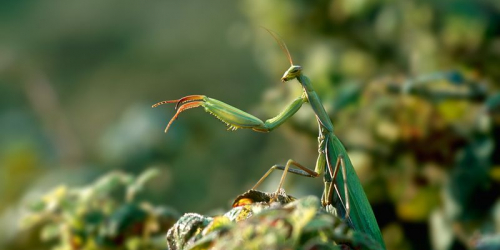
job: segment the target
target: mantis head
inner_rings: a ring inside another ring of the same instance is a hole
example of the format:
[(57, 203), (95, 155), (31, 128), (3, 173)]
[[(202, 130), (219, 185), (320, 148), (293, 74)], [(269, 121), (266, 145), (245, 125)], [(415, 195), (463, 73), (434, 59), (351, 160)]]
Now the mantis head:
[(301, 75), (302, 67), (297, 65), (294, 65), (293, 62), (292, 58), (288, 49), (286, 45), (281, 38), (277, 34), (270, 30), (264, 27), (261, 28), (263, 28), (274, 38), (285, 54), (286, 54), (291, 66), (290, 67), (284, 74), (281, 79), (282, 82), (286, 82), (294, 79), (300, 76)]
[(281, 79), (282, 82), (284, 82), (295, 79), (296, 78), (301, 74), (302, 68), (301, 66), (295, 65), (291, 65), (291, 67), (286, 71)]

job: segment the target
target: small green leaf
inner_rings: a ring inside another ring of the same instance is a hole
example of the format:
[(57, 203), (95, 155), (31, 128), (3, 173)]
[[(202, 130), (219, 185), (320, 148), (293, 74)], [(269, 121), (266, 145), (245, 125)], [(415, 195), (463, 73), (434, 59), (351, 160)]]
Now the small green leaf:
[(145, 171), (139, 176), (128, 186), (127, 191), (127, 200), (132, 202), (137, 193), (143, 190), (145, 184), (153, 178), (159, 175), (159, 171), (160, 170), (152, 168), (154, 169), (148, 169)]
[(57, 224), (52, 223), (44, 226), (43, 227), (41, 230), (41, 237), (42, 241), (49, 241), (58, 238), (61, 234), (60, 226)]

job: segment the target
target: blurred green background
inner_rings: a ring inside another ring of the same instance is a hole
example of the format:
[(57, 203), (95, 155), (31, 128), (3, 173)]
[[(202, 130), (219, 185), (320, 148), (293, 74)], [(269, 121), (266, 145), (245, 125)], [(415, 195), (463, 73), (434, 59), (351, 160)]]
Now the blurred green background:
[[(290, 158), (312, 167), (317, 157), (317, 129), (312, 111), (306, 104), (292, 120), (271, 133), (264, 134), (246, 130), (228, 132), (223, 124), (200, 109), (184, 112), (166, 135), (162, 131), (174, 113), (173, 106), (149, 107), (156, 102), (194, 94), (203, 94), (223, 101), (265, 119), (272, 117), (301, 92), (298, 82), (281, 83), (279, 79), (288, 66), (286, 57), (272, 38), (259, 25), (276, 31), (288, 45), (295, 63), (303, 66), (331, 116), (338, 135), (345, 144), (371, 201), (388, 246), (392, 249), (462, 249), (475, 245), (482, 236), (500, 234), (499, 184), (500, 180), (500, 128), (498, 90), (500, 86), (500, 4), (497, 0), (467, 1), (384, 1), (380, 0), (292, 1), (88, 1), (0, 1), (0, 242), (1, 249), (24, 249), (31, 243), (20, 239), (25, 232), (18, 227), (26, 204), (59, 185), (84, 186), (112, 169), (137, 174), (150, 167), (160, 169), (160, 175), (149, 183), (142, 197), (152, 203), (169, 205), (180, 212), (215, 214), (228, 208), (232, 199), (249, 188), (274, 164), (283, 164)], [(292, 196), (321, 195), (322, 181), (289, 175), (285, 188)], [(276, 174), (261, 187), (268, 192), (275, 189), (280, 174)]]

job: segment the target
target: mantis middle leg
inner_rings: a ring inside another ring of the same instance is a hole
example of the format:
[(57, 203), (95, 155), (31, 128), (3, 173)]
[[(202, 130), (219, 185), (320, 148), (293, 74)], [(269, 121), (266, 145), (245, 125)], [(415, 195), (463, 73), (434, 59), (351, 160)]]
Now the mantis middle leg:
[[(336, 163), (334, 169), (327, 158), (326, 160), (328, 168), (330, 175), (332, 181), (327, 189), (326, 197), (324, 201), (325, 206), (333, 203), (333, 196), (332, 196), (334, 189), (342, 204), (346, 211), (346, 216), (344, 217), (348, 220), (350, 211), (348, 188), (346, 180), (346, 169), (344, 160), (342, 155), (338, 155)], [(255, 189), (275, 170), (280, 170), (284, 171), (281, 178), (280, 182), (276, 191), (276, 195), (283, 185), (285, 179), (288, 172), (299, 175), (309, 177), (316, 178), (320, 176), (320, 173), (306, 167), (291, 159), (290, 158), (285, 166), (281, 165), (273, 165), (259, 180), (251, 189)], [(335, 181), (340, 169), (344, 180), (345, 202), (343, 201), (341, 196), (338, 190), (337, 185)], [(293, 169), (289, 167), (292, 165), (300, 169)], [(319, 164), (322, 160), (318, 160)], [(318, 158), (321, 159), (322, 155)]]
[[(335, 188), (336, 193), (345, 209), (346, 213), (345, 218), (348, 219), (349, 217), (350, 210), (349, 197), (346, 173), (346, 169), (345, 164), (343, 157), (343, 155), (338, 155), (334, 170), (330, 163), (330, 162), (327, 157), (327, 163), (332, 182), (330, 184), (327, 195), (327, 204), (332, 204), (333, 200), (333, 199), (332, 193)], [(338, 190), (336, 182), (336, 178), (339, 170), (340, 168), (342, 172), (342, 176), (344, 180), (344, 187), (345, 195), (344, 193), (345, 201), (344, 203)]]
[[(260, 179), (254, 186), (252, 189), (256, 189), (274, 170), (280, 170), (284, 171), (283, 173), (278, 187), (276, 193), (278, 193), (280, 189), (283, 185), (285, 179), (288, 172), (299, 175), (309, 177), (315, 178), (321, 176), (324, 172), (325, 167), (326, 163), (326, 156), (323, 150), (324, 149), (320, 149), (315, 169), (313, 170), (300, 164), (292, 159), (288, 160), (286, 166), (280, 165), (275, 165), (270, 168)], [(299, 169), (290, 168), (292, 165)], [(322, 201), (323, 205), (326, 203)]]
[[(286, 177), (286, 173), (288, 172), (303, 176), (309, 177), (313, 177), (314, 178), (319, 176), (319, 173), (315, 172), (315, 171), (308, 168), (291, 159), (290, 158), (285, 166), (279, 165), (275, 165), (270, 168), (259, 180), (252, 188), (252, 189), (256, 189), (274, 170), (283, 170), (284, 172), (282, 175), (277, 191), (278, 192), (282, 186)], [(299, 168), (300, 169), (290, 169), (291, 164), (292, 165), (293, 165)]]

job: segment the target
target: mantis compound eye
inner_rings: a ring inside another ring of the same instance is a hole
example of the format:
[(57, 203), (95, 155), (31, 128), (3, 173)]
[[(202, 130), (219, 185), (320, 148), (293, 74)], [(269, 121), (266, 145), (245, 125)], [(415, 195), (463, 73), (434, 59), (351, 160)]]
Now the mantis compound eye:
[(289, 72), (293, 74), (300, 72), (302, 69), (302, 67), (297, 65), (294, 65), (291, 67)]

